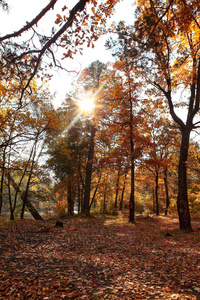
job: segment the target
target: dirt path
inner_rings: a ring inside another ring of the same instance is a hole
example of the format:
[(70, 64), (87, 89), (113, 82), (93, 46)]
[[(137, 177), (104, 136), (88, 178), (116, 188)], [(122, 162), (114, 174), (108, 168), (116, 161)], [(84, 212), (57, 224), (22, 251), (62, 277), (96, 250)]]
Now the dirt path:
[[(108, 218), (80, 218), (65, 220), (63, 228), (54, 228), (55, 221), (27, 221), (5, 222), (0, 225), (0, 280), (0, 299), (50, 299), (54, 300), (61, 299), (88, 299), (92, 300), (105, 299), (186, 299), (200, 300), (200, 232), (198, 223), (193, 225), (195, 232), (186, 234), (179, 231), (177, 221), (168, 217), (138, 218), (135, 225), (126, 222), (126, 216), (120, 215), (118, 219)], [(165, 236), (167, 232), (171, 236)]]

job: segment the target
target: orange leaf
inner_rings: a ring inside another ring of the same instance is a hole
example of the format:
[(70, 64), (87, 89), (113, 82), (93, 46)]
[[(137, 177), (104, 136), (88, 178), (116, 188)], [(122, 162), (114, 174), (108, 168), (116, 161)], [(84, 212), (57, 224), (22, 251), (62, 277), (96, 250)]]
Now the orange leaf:
[(67, 9), (66, 4), (62, 9), (62, 11), (66, 10)]

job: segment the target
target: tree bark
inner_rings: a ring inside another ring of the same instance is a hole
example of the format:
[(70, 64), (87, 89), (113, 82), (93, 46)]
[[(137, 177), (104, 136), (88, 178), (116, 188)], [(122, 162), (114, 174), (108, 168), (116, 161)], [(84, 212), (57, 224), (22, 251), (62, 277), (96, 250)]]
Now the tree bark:
[(155, 198), (156, 210), (156, 214), (158, 217), (159, 213), (159, 204), (158, 193), (158, 189), (159, 185), (158, 187), (159, 174), (157, 169), (154, 171), (156, 171), (155, 184)]
[(168, 215), (169, 206), (170, 204), (169, 194), (168, 187), (168, 172), (167, 172), (168, 170), (167, 165), (164, 169), (164, 183), (165, 187), (166, 199), (166, 204), (165, 215)]
[(0, 215), (1, 217), (3, 202), (3, 191), (4, 183), (5, 163), (5, 156), (6, 146), (3, 150), (3, 154), (2, 167), (1, 181), (0, 194)]
[(106, 213), (106, 204), (107, 190), (107, 182), (105, 185), (104, 195), (103, 206), (103, 214)]
[(117, 201), (118, 197), (119, 187), (120, 173), (120, 165), (119, 167), (117, 177), (116, 187), (115, 202), (114, 207), (114, 209), (117, 213)]
[(130, 142), (131, 156), (130, 154), (131, 160), (131, 185), (130, 202), (129, 220), (131, 222), (135, 222), (135, 164), (133, 155), (134, 149), (133, 131), (133, 123), (132, 125), (133, 119), (133, 114), (132, 99), (130, 95)]
[(179, 163), (178, 172), (178, 192), (177, 203), (177, 207), (179, 218), (179, 222), (180, 230), (185, 231), (192, 231), (190, 216), (187, 187), (187, 164), (189, 145), (190, 134), (191, 130), (186, 128), (182, 128), (181, 133), (182, 133), (182, 137), (180, 151)]
[(92, 125), (90, 141), (90, 146), (89, 150), (88, 159), (86, 167), (86, 175), (85, 186), (85, 190), (83, 202), (82, 209), (82, 213), (89, 214), (89, 208), (90, 196), (91, 186), (92, 170), (92, 166), (94, 154), (94, 139), (96, 131), (96, 129), (94, 125)]
[(152, 195), (153, 205), (152, 209), (153, 213), (156, 213), (156, 208), (155, 195), (155, 190), (153, 186), (152, 191)]
[(124, 209), (123, 208), (123, 201), (125, 189), (126, 183), (127, 172), (125, 175), (125, 178), (122, 191), (121, 195), (120, 206), (120, 210)]
[(68, 213), (71, 215), (73, 215), (74, 211), (74, 205), (72, 195), (72, 188), (70, 174), (68, 179), (67, 186), (67, 192), (68, 208)]
[(28, 198), (26, 201), (26, 206), (31, 214), (35, 220), (43, 220), (43, 218), (41, 216), (32, 204), (30, 200)]
[[(134, 179), (135, 174), (133, 173), (135, 173), (135, 169), (134, 158), (130, 158), (132, 159), (131, 164), (131, 185), (130, 202), (130, 208), (129, 221), (131, 222), (135, 222), (135, 194), (134, 196), (135, 190), (135, 177)], [(133, 145), (133, 140), (132, 143)]]
[(9, 172), (7, 177), (8, 181), (8, 185), (7, 183), (8, 187), (8, 191), (9, 203), (10, 208), (9, 206), (10, 210), (10, 220), (14, 220), (14, 211), (12, 201), (11, 191), (10, 184), (10, 176)]
[(90, 204), (89, 206), (89, 210), (90, 210), (94, 202), (94, 208), (95, 206), (95, 198), (99, 185), (101, 179), (101, 175), (100, 173), (98, 180), (94, 193)]

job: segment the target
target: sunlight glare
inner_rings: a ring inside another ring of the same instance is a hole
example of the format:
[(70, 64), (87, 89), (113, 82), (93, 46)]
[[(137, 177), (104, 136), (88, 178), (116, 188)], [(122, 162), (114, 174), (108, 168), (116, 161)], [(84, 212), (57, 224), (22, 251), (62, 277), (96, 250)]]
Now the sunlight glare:
[(92, 97), (86, 97), (82, 99), (81, 98), (79, 105), (80, 110), (83, 112), (92, 112), (92, 110), (93, 110), (95, 106), (94, 102), (94, 98)]

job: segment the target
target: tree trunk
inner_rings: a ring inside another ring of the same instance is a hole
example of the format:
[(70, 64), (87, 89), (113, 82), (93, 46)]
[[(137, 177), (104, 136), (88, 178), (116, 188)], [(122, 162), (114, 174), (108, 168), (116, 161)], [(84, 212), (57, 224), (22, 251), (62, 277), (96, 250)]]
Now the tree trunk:
[(68, 208), (68, 213), (71, 215), (73, 215), (74, 211), (74, 206), (73, 204), (72, 191), (71, 181), (70, 174), (68, 179), (67, 186), (67, 192)]
[[(32, 204), (31, 203), (29, 199), (27, 197), (26, 201), (26, 205), (29, 211), (35, 220), (43, 220), (43, 219)], [(24, 198), (23, 200), (24, 194), (16, 183), (13, 177), (10, 174), (10, 180), (14, 189), (20, 193), (21, 193), (21, 197), (20, 197), (22, 200), (24, 204)], [(6, 175), (7, 177), (7, 174)]]
[(123, 208), (123, 201), (125, 189), (126, 183), (127, 172), (125, 175), (125, 178), (122, 191), (121, 195), (120, 206), (120, 210), (124, 209)]
[(135, 222), (135, 201), (134, 192), (135, 188), (134, 179), (134, 173), (135, 171), (134, 160), (132, 160), (131, 167), (131, 186), (130, 203), (130, 210), (129, 221), (131, 222)]
[(155, 186), (155, 198), (156, 210), (156, 214), (158, 217), (159, 213), (159, 206), (158, 191), (158, 186), (159, 188), (158, 184), (159, 174), (157, 169), (156, 170)]
[(129, 100), (130, 106), (130, 146), (131, 154), (130, 152), (131, 164), (131, 187), (130, 200), (129, 207), (130, 205), (129, 216), (129, 221), (131, 222), (135, 222), (135, 165), (133, 153), (134, 153), (134, 149), (133, 130), (133, 108), (131, 92), (130, 80), (129, 82), (129, 90), (130, 96)]
[(103, 206), (103, 215), (106, 211), (106, 203), (107, 189), (107, 182), (105, 185), (104, 195)]
[(78, 215), (80, 211), (81, 201), (81, 192), (80, 181), (78, 181)]
[(31, 179), (33, 173), (33, 169), (35, 164), (36, 151), (37, 149), (38, 135), (37, 137), (32, 148), (31, 153), (29, 159), (30, 160), (33, 153), (32, 161), (31, 164), (28, 178), (26, 186), (26, 188), (22, 201), (23, 199), (23, 203), (21, 213), (21, 219), (25, 218), (24, 217), (24, 215), (27, 199), (28, 199), (28, 195)]
[(164, 169), (164, 183), (165, 187), (166, 199), (166, 204), (165, 215), (169, 214), (168, 213), (168, 211), (170, 203), (169, 195), (168, 186), (168, 175), (167, 171), (168, 171), (167, 165)]
[(2, 167), (1, 181), (0, 194), (0, 215), (1, 217), (3, 202), (3, 193), (4, 181), (5, 165), (5, 156), (6, 146), (3, 151)]
[(86, 175), (85, 186), (85, 190), (83, 202), (82, 209), (82, 213), (89, 214), (89, 208), (90, 196), (91, 186), (92, 170), (92, 166), (94, 154), (94, 139), (96, 131), (96, 129), (94, 125), (92, 125), (90, 141), (90, 146), (89, 151), (87, 164), (86, 169)]
[(130, 100), (130, 142), (131, 156), (130, 154), (131, 160), (131, 187), (130, 200), (129, 207), (130, 205), (129, 216), (129, 221), (131, 222), (135, 222), (135, 166), (133, 154), (134, 150), (133, 132), (133, 124), (132, 126), (133, 118), (132, 103)]
[(185, 129), (182, 128), (181, 133), (182, 133), (182, 137), (181, 144), (179, 161), (178, 176), (178, 192), (177, 203), (177, 207), (179, 218), (179, 222), (180, 230), (191, 231), (192, 231), (190, 215), (188, 200), (187, 183), (187, 160), (188, 156), (189, 142), (190, 134), (191, 130)]
[(4, 177), (4, 168), (2, 169), (1, 180), (0, 195), (0, 215), (1, 217), (3, 202), (3, 191)]
[(14, 213), (12, 201), (12, 198), (10, 186), (10, 175), (9, 172), (7, 177), (8, 181), (8, 195), (9, 199), (10, 213), (10, 220), (14, 220)]
[(90, 204), (89, 206), (89, 210), (90, 210), (94, 202), (94, 209), (95, 207), (95, 201), (96, 203), (95, 198), (96, 194), (98, 189), (101, 178), (101, 174), (100, 173), (98, 180), (94, 193)]
[(153, 204), (153, 208), (152, 209), (153, 213), (156, 213), (156, 209), (155, 196), (155, 190), (153, 186), (152, 191), (152, 196)]
[(78, 187), (78, 215), (81, 212), (82, 208), (83, 196), (84, 192), (83, 191), (85, 187), (85, 186), (82, 175), (81, 170), (81, 157), (79, 152), (79, 161), (78, 168), (79, 172)]
[(116, 190), (115, 198), (114, 211), (117, 212), (117, 203), (118, 195), (119, 187), (120, 173), (120, 165), (119, 167), (118, 174), (117, 175)]
[(29, 175), (27, 183), (25, 192), (24, 193), (23, 197), (20, 198), (24, 201), (23, 202), (21, 213), (21, 219), (25, 218), (24, 217), (25, 207), (27, 206), (26, 203), (27, 205), (28, 194), (30, 183), (32, 173), (32, 169)]
[(35, 208), (32, 204), (28, 198), (26, 201), (26, 206), (31, 214), (35, 220), (43, 220), (43, 219)]

